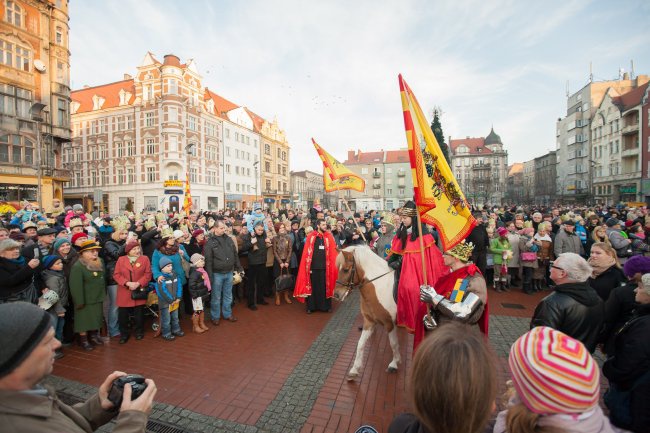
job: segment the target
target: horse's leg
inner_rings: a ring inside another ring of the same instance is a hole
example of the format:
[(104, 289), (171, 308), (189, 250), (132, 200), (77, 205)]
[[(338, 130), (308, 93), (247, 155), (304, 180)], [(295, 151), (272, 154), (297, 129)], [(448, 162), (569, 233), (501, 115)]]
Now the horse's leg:
[(401, 358), (399, 350), (399, 343), (397, 335), (397, 327), (393, 327), (393, 328), (388, 335), (390, 344), (393, 354), (393, 358), (387, 369), (388, 373), (396, 372), (398, 368), (398, 364), (401, 362)]
[(347, 377), (348, 381), (355, 380), (359, 375), (359, 371), (362, 364), (363, 359), (363, 355), (366, 343), (372, 334), (374, 330), (375, 324), (368, 321), (364, 318), (364, 323), (363, 330), (357, 345), (357, 348), (353, 365), (349, 372)]

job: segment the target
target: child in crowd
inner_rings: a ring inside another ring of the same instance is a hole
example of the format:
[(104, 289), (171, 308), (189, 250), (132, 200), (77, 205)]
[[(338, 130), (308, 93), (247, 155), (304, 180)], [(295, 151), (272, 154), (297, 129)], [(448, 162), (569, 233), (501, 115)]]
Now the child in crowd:
[(178, 309), (182, 295), (182, 283), (180, 279), (174, 271), (172, 261), (166, 256), (162, 256), (159, 261), (159, 265), (162, 275), (157, 279), (156, 290), (161, 320), (162, 337), (164, 340), (171, 341), (177, 337), (181, 337), (185, 335), (180, 326), (178, 314)]
[(205, 264), (205, 259), (203, 255), (196, 253), (190, 257), (191, 265), (188, 287), (192, 302), (194, 311), (192, 316), (193, 332), (198, 333), (202, 333), (210, 329), (205, 325), (204, 310), (203, 304), (211, 290), (211, 285), (210, 278), (204, 268)]
[[(58, 301), (47, 310), (55, 319), (55, 336), (59, 341), (63, 341), (63, 329), (65, 321), (64, 317), (66, 312), (66, 307), (68, 304), (69, 290), (67, 281), (63, 269), (63, 262), (60, 256), (53, 255), (49, 255), (44, 257), (42, 264), (44, 269), (41, 274), (44, 285), (43, 294), (48, 291), (52, 291), (56, 293), (58, 297)], [(55, 353), (55, 359), (60, 359), (63, 355), (59, 348)]]

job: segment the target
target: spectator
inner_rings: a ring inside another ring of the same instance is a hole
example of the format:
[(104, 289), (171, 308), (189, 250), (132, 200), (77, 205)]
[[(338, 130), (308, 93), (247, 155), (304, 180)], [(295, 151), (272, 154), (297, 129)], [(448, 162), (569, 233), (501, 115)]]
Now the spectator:
[(508, 239), (508, 230), (503, 227), (498, 227), (497, 232), (498, 236), (490, 242), (490, 251), (493, 255), (494, 277), (494, 289), (498, 292), (507, 291), (507, 276), (508, 272), (507, 268), (508, 262), (512, 256), (512, 248)]
[(610, 423), (598, 405), (600, 394), (600, 379), (597, 365), (582, 343), (561, 332), (548, 327), (536, 327), (519, 338), (512, 346), (509, 357), (509, 366), (514, 386), (514, 393), (510, 399), (507, 409), (498, 414), (493, 433), (575, 432), (588, 433), (614, 433)]
[(616, 426), (630, 430), (636, 433), (646, 433), (650, 424), (650, 356), (650, 274), (644, 274), (639, 285), (635, 290), (635, 299), (638, 304), (631, 317), (617, 333), (614, 337), (614, 349), (603, 366), (603, 373), (609, 381), (610, 388), (605, 395), (604, 400), (610, 411), (611, 420)]
[(21, 251), (21, 256), (25, 257), (28, 261), (33, 258), (41, 259), (48, 255), (53, 254), (53, 244), (57, 233), (55, 229), (47, 227), (37, 230), (37, 237), (25, 243)]
[(514, 286), (518, 287), (521, 283), (520, 272), (521, 268), (520, 251), (519, 247), (520, 235), (516, 230), (515, 221), (512, 220), (505, 223), (505, 227), (508, 231), (507, 238), (510, 244), (512, 252), (512, 258), (508, 262), (508, 286)]
[(489, 247), (490, 241), (481, 212), (474, 212), (473, 214), (477, 222), (477, 224), (472, 230), (466, 239), (467, 242), (474, 244), (474, 249), (472, 255), (472, 261), (479, 269), (483, 275), (487, 277), (486, 273), (487, 265), (487, 252)]
[(626, 239), (621, 233), (621, 221), (615, 218), (610, 218), (606, 221), (607, 229), (607, 236), (612, 246), (616, 251), (621, 263), (624, 264), (628, 257), (632, 256), (632, 250), (631, 246), (632, 242), (630, 239)]
[(110, 238), (105, 244), (103, 250), (103, 256), (105, 260), (107, 297), (105, 301), (104, 312), (107, 325), (107, 332), (110, 337), (115, 337), (120, 336), (120, 329), (118, 323), (118, 311), (117, 298), (118, 284), (114, 278), (114, 270), (117, 262), (120, 257), (125, 255), (125, 246), (129, 235), (127, 228), (126, 218), (119, 217), (112, 220), (112, 223), (115, 230), (111, 233)]
[(628, 230), (628, 237), (631, 242), (632, 250), (632, 256), (641, 255), (646, 255), (650, 250), (650, 246), (646, 242), (646, 238), (645, 233), (641, 224), (637, 223), (631, 226)]
[(131, 329), (129, 315), (133, 315), (135, 328), (135, 340), (141, 340), (144, 336), (144, 309), (147, 299), (132, 299), (132, 293), (137, 290), (146, 290), (152, 278), (151, 264), (147, 256), (142, 255), (141, 247), (136, 240), (130, 240), (124, 247), (125, 255), (119, 257), (115, 265), (113, 278), (117, 285), (116, 296), (116, 305), (118, 309), (118, 318), (120, 338), (119, 343), (124, 344), (129, 340)]
[(263, 222), (259, 221), (255, 225), (252, 233), (244, 239), (243, 250), (248, 251), (248, 255), (249, 269), (247, 275), (246, 289), (248, 304), (248, 308), (252, 310), (257, 310), (257, 304), (264, 305), (268, 305), (268, 303), (264, 298), (264, 289), (267, 277), (266, 267), (267, 249), (271, 246), (271, 242), (267, 237)]
[[(277, 223), (275, 225), (277, 234), (272, 241), (272, 250), (274, 258), (274, 278), (278, 278), (282, 274), (290, 275), (290, 263), (292, 256), (292, 241), (287, 232), (285, 225), (281, 223)], [(287, 304), (291, 304), (292, 302), (289, 295), (289, 290), (293, 291), (293, 287), (284, 290), (283, 293), (284, 299)], [(280, 304), (280, 294), (275, 286), (275, 304), (279, 306)]]
[(20, 244), (11, 239), (0, 240), (0, 279), (3, 283), (0, 287), (0, 303), (4, 303), (20, 301), (35, 303), (38, 296), (37, 290), (34, 284), (34, 278), (37, 273), (41, 271), (39, 259), (32, 259), (28, 261), (20, 255)]
[(607, 227), (604, 225), (599, 225), (594, 228), (587, 240), (585, 248), (585, 254), (590, 257), (590, 250), (593, 244), (597, 242), (601, 242), (606, 243), (611, 246), (611, 244), (607, 236)]
[(484, 338), (468, 326), (453, 322), (441, 326), (430, 334), (422, 343), (416, 352), (410, 377), (410, 392), (416, 414), (403, 414), (396, 417), (389, 426), (388, 433), (414, 433), (418, 432), (437, 433), (475, 433), (483, 431), (494, 408), (494, 398), (497, 386), (495, 361), (494, 356)]
[[(53, 316), (54, 322), (55, 336), (59, 341), (63, 341), (63, 330), (65, 322), (65, 318), (66, 308), (68, 304), (69, 290), (67, 279), (63, 271), (63, 261), (58, 255), (50, 255), (43, 258), (43, 265), (42, 280), (44, 284), (43, 295), (50, 291), (55, 292), (57, 301), (46, 310)], [(63, 353), (58, 349), (55, 354), (55, 359), (63, 358)]]
[(538, 248), (537, 254), (538, 260), (538, 268), (533, 271), (533, 289), (536, 291), (540, 291), (548, 276), (550, 263), (553, 258), (553, 241), (550, 232), (551, 224), (547, 222), (542, 222), (538, 224), (537, 233), (533, 236), (534, 243)]
[(533, 238), (534, 231), (533, 227), (523, 228), (519, 243), (519, 247), (523, 277), (523, 292), (527, 294), (531, 294), (542, 289), (537, 287), (532, 284), (533, 271), (539, 267), (537, 256), (537, 252), (539, 251), (539, 247), (535, 242)]
[[(174, 273), (180, 282), (182, 289), (186, 284), (186, 277), (183, 265), (183, 260), (189, 263), (190, 259), (183, 246), (178, 243), (174, 236), (174, 232), (170, 228), (162, 229), (161, 238), (159, 242), (158, 247), (154, 252), (151, 261), (153, 276), (155, 280), (159, 280), (162, 275), (162, 269), (158, 266), (161, 258), (166, 257), (171, 260)], [(185, 305), (186, 312), (189, 308), (191, 315), (192, 309), (191, 305)]]
[(182, 337), (186, 334), (181, 330), (178, 314), (180, 299), (182, 295), (183, 285), (179, 276), (174, 269), (173, 262), (169, 255), (161, 255), (158, 263), (159, 275), (156, 286), (156, 293), (158, 297), (161, 324), (162, 338), (167, 341), (171, 341), (178, 337)]
[(132, 401), (130, 384), (125, 386), (123, 403), (120, 408), (115, 408), (107, 397), (113, 381), (126, 373), (116, 371), (110, 374), (104, 381), (95, 395), (82, 404), (71, 407), (59, 400), (54, 390), (39, 383), (52, 372), (53, 358), (61, 343), (56, 339), (51, 316), (36, 306), (21, 302), (10, 305), (0, 305), (0, 345), (3, 349), (0, 353), (0, 422), (4, 431), (16, 433), (38, 432), (45, 433), (53, 432), (84, 433), (107, 423), (117, 416), (114, 432), (145, 432), (148, 414), (151, 410), (157, 389), (152, 379), (146, 379), (147, 389), (136, 399)]
[(530, 324), (531, 329), (538, 326), (547, 326), (562, 332), (582, 342), (591, 353), (595, 350), (598, 336), (602, 328), (604, 308), (603, 302), (592, 287), (588, 285), (587, 280), (592, 274), (593, 270), (586, 260), (574, 253), (562, 253), (551, 265), (551, 278), (556, 284), (554, 292), (540, 301), (536, 308)]
[(72, 298), (75, 305), (75, 312), (74, 331), (79, 334), (81, 347), (88, 351), (93, 350), (93, 345), (104, 345), (97, 332), (103, 325), (103, 302), (106, 296), (104, 269), (103, 261), (98, 257), (98, 253), (101, 248), (94, 240), (87, 240), (82, 242), (79, 251), (80, 257), (72, 267), (69, 284)]
[(205, 325), (204, 316), (204, 301), (207, 301), (211, 290), (211, 279), (207, 271), (205, 271), (205, 258), (201, 254), (195, 253), (190, 258), (192, 266), (188, 280), (188, 288), (192, 303), (194, 312), (192, 316), (193, 332), (200, 334), (210, 329)]
[(614, 249), (609, 244), (602, 242), (592, 244), (591, 253), (588, 262), (593, 269), (592, 275), (587, 282), (597, 293), (603, 301), (607, 301), (610, 293), (614, 288), (624, 284), (627, 280), (619, 262)]
[(558, 258), (561, 254), (569, 252), (584, 256), (584, 249), (580, 239), (575, 232), (575, 222), (569, 219), (565, 221), (561, 224), (561, 228), (556, 235), (554, 243), (554, 255)]

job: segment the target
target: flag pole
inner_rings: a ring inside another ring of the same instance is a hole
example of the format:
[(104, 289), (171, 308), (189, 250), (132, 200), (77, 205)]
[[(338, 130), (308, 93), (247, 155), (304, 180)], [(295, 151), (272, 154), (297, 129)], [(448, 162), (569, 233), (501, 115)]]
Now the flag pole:
[(423, 274), (424, 285), (428, 285), (427, 270), (424, 249), (423, 235), (422, 224), (418, 207), (416, 201), (416, 213), (417, 225), (419, 232), (419, 236), (420, 251)]
[(354, 217), (354, 215), (350, 209), (347, 201), (344, 196), (343, 198), (343, 201), (348, 211), (348, 212), (352, 213), (352, 218), (359, 233), (364, 241), (364, 242), (368, 242), (367, 241), (364, 235), (361, 231), (359, 226), (358, 223)]

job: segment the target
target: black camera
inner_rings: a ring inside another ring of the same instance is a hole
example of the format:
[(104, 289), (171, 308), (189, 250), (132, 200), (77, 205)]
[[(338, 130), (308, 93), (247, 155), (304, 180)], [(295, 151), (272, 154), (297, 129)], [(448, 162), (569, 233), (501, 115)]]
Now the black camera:
[(130, 384), (132, 389), (131, 400), (135, 400), (144, 392), (147, 387), (145, 381), (145, 377), (137, 374), (127, 374), (129, 375), (122, 376), (114, 380), (108, 395), (108, 400), (112, 402), (116, 408), (120, 408), (123, 400), (124, 385)]

